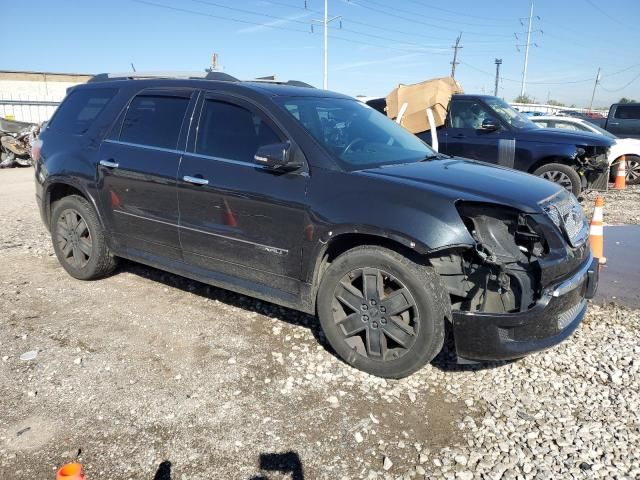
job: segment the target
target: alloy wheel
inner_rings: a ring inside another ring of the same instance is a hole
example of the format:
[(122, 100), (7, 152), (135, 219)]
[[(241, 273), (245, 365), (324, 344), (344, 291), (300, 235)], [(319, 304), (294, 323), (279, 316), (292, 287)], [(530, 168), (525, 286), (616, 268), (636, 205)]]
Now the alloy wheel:
[(554, 170), (550, 170), (543, 173), (541, 177), (545, 179), (553, 182), (560, 185), (568, 191), (572, 191), (572, 184), (571, 180), (567, 174), (563, 172)]
[(91, 257), (93, 250), (93, 244), (90, 231), (84, 218), (74, 209), (65, 209), (60, 215), (56, 224), (56, 237), (59, 249), (64, 259), (73, 267), (77, 269), (83, 268), (88, 262)]
[(332, 308), (334, 320), (339, 327), (345, 341), (351, 349), (369, 359), (384, 361), (400, 358), (411, 349), (416, 340), (420, 323), (416, 303), (410, 291), (401, 281), (386, 272), (376, 268), (360, 268), (352, 271), (343, 277), (335, 288)]
[(626, 160), (625, 171), (626, 169), (626, 182), (637, 182), (640, 177), (640, 161), (634, 158), (635, 159), (630, 159)]

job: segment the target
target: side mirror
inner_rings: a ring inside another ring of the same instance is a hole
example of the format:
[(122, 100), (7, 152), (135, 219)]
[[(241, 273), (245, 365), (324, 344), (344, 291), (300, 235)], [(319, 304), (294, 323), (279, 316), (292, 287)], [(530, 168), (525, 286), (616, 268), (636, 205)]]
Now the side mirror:
[(257, 165), (260, 165), (267, 169), (275, 171), (282, 171), (282, 172), (294, 170), (303, 166), (292, 158), (291, 151), (291, 145), (288, 141), (283, 143), (271, 144), (260, 146), (254, 156), (254, 159)]
[(496, 119), (492, 118), (487, 118), (485, 119), (484, 119), (481, 125), (481, 130), (488, 131), (488, 132), (495, 131), (500, 129), (500, 125)]

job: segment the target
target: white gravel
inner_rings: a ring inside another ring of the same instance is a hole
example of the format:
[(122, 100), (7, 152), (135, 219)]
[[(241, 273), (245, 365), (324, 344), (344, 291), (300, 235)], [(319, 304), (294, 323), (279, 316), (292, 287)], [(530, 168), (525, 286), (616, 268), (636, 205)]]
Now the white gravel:
[[(84, 463), (90, 479), (156, 479), (171, 460), (172, 480), (224, 478), (313, 479), (541, 479), (640, 478), (640, 312), (612, 305), (591, 305), (585, 321), (572, 338), (552, 350), (514, 362), (472, 367), (450, 365), (447, 353), (411, 377), (397, 382), (379, 379), (347, 367), (326, 349), (312, 317), (131, 264), (110, 278), (95, 283), (70, 280), (51, 255), (48, 237), (39, 223), (29, 182), (23, 189), (7, 186), (8, 179), (23, 178), (0, 173), (0, 478), (53, 478), (56, 465), (77, 459)], [(37, 358), (21, 362), (20, 355), (37, 350)]]

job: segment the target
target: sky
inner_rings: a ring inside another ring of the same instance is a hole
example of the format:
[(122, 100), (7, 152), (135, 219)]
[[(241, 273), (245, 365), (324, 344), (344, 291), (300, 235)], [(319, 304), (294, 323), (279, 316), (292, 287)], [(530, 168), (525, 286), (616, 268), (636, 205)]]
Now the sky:
[[(130, 71), (132, 62), (137, 70), (203, 70), (210, 65), (213, 52), (218, 53), (218, 62), (225, 72), (242, 79), (275, 74), (280, 79), (298, 79), (321, 88), (323, 71), (323, 38), (321, 21), (324, 9), (323, 0), (57, 0), (31, 0), (27, 9), (18, 1), (3, 6), (4, 17), (13, 19), (3, 24), (4, 47), (0, 63), (0, 70), (17, 70), (86, 73)], [(456, 36), (462, 34), (456, 76), (466, 92), (494, 94), (495, 58), (502, 58), (499, 96), (511, 101), (520, 94), (530, 0), (456, 1), (418, 0), (328, 0), (329, 17), (338, 16), (329, 27), (329, 89), (351, 95), (384, 96), (401, 83), (407, 84), (449, 75)], [(602, 68), (593, 106), (607, 106), (624, 96), (640, 101), (640, 0), (535, 0), (526, 90), (527, 95), (544, 104), (549, 99), (580, 107), (589, 106), (598, 68)]]

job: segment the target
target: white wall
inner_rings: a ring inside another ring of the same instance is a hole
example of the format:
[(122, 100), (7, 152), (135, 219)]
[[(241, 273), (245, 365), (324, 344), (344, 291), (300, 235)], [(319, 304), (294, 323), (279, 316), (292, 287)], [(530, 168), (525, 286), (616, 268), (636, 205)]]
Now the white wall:
[(55, 76), (43, 74), (12, 74), (0, 73), (0, 116), (26, 122), (39, 123), (49, 119), (54, 112), (58, 103), (65, 97), (67, 88), (85, 82), (88, 77), (73, 75), (62, 75), (58, 77), (64, 81), (57, 80)]

